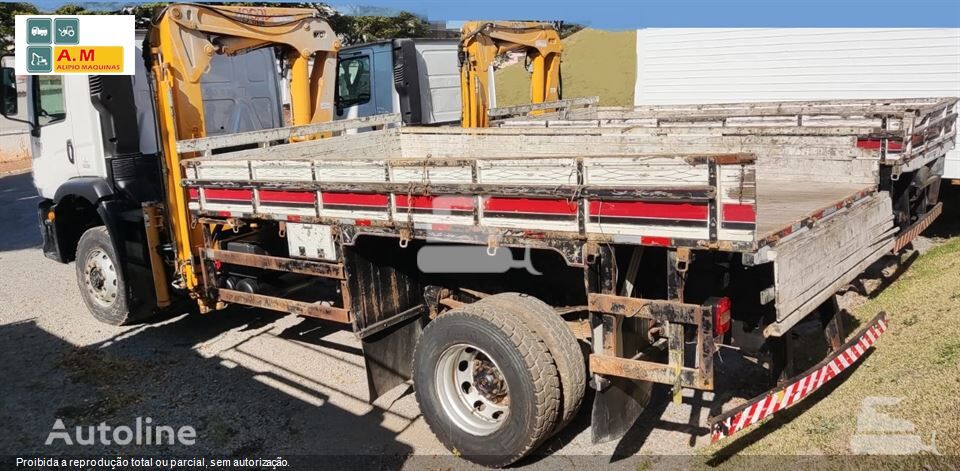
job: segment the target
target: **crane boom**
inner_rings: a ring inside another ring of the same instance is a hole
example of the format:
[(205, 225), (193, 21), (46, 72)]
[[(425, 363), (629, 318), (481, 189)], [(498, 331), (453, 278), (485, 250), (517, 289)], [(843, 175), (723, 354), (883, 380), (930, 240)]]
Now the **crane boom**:
[(489, 75), (489, 70), (497, 56), (514, 50), (524, 50), (532, 62), (531, 90), (531, 104), (559, 100), (561, 96), (560, 83), (560, 58), (562, 47), (559, 34), (553, 24), (538, 22), (509, 22), (471, 21), (463, 24), (460, 46), (461, 87), (462, 101), (462, 127), (487, 127), (489, 123), (488, 112), (491, 89)]
[(208, 70), (213, 54), (234, 55), (265, 47), (280, 47), (291, 66), (292, 119), (294, 125), (331, 121), (337, 51), (340, 47), (340, 42), (326, 21), (315, 10), (298, 8), (243, 7), (176, 4), (162, 9), (154, 19), (150, 35), (150, 52), (159, 127), (162, 143), (166, 207), (171, 239), (176, 253), (176, 285), (188, 289), (195, 295), (198, 284), (196, 261), (197, 247), (203, 244), (200, 227), (191, 226), (185, 191), (181, 184), (183, 178), (180, 155), (177, 150), (177, 140), (202, 137), (206, 134), (200, 78)]

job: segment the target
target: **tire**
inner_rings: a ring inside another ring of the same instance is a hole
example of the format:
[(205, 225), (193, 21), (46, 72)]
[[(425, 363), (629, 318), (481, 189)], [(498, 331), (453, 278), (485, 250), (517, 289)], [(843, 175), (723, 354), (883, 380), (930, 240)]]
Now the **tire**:
[(84, 303), (95, 318), (104, 323), (112, 325), (123, 325), (135, 322), (130, 313), (127, 288), (120, 263), (106, 227), (100, 226), (86, 230), (78, 242), (75, 262), (78, 285)]
[(558, 433), (574, 418), (583, 401), (586, 388), (586, 365), (583, 353), (576, 338), (561, 317), (549, 305), (534, 297), (524, 294), (511, 292), (498, 294), (482, 299), (481, 303), (496, 303), (515, 312), (531, 330), (543, 340), (557, 367), (561, 385), (561, 411), (558, 415), (558, 421), (552, 433)]
[[(478, 464), (494, 467), (506, 466), (523, 457), (549, 436), (560, 408), (560, 384), (556, 367), (544, 343), (529, 329), (509, 312), (491, 308), (493, 304), (476, 303), (442, 314), (427, 325), (415, 349), (413, 370), (416, 398), (426, 422), (438, 439), (453, 453)], [(491, 400), (489, 395), (483, 395), (484, 404), (473, 400), (491, 389), (490, 384), (505, 385), (506, 396)], [(494, 375), (475, 376), (492, 364), (502, 381), (483, 381)], [(471, 392), (475, 397), (465, 399), (461, 391)], [(490, 416), (485, 419), (478, 418), (481, 412)], [(464, 374), (471, 380), (461, 382)]]

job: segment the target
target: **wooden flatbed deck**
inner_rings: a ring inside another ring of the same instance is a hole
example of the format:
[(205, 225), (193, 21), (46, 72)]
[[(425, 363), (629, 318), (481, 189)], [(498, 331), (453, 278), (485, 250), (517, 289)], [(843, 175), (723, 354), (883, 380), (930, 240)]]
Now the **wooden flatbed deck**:
[(795, 224), (809, 218), (814, 218), (825, 209), (833, 208), (850, 200), (858, 199), (859, 195), (872, 191), (875, 186), (856, 183), (834, 183), (767, 180), (757, 179), (757, 240), (763, 240), (789, 228)]

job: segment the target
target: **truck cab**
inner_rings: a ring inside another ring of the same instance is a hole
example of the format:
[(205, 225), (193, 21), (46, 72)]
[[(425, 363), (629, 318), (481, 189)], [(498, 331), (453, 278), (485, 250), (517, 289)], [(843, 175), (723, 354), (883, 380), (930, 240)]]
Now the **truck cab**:
[(411, 39), (405, 38), (373, 42), (346, 47), (339, 52), (338, 59), (336, 101), (336, 119), (350, 119), (383, 114), (400, 113), (404, 124), (428, 125), (459, 122), (461, 112), (461, 98), (457, 40), (429, 39)]
[[(145, 242), (142, 203), (162, 200), (162, 169), (153, 96), (145, 62), (137, 60), (134, 75), (54, 75), (30, 76), (26, 83), (26, 110), (7, 107), (5, 114), (29, 122), (34, 183), (42, 199), (38, 207), (44, 255), (65, 264), (78, 258), (81, 238), (89, 229), (102, 226), (106, 230), (118, 264), (123, 271), (130, 311), (136, 316), (138, 308), (151, 312), (156, 305), (150, 265), (150, 253)], [(202, 79), (206, 135), (216, 135), (279, 127), (283, 125), (277, 62), (272, 49), (264, 49), (233, 57), (217, 55), (212, 58), (211, 69)], [(138, 46), (137, 57), (143, 56)]]

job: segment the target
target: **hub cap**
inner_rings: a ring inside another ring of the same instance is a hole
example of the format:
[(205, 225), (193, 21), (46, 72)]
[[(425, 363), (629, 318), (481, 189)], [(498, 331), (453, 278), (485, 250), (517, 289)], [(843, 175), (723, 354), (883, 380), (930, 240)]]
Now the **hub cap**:
[(92, 299), (101, 306), (108, 307), (116, 301), (119, 292), (118, 279), (114, 265), (107, 253), (100, 249), (94, 249), (87, 257), (84, 263), (84, 280), (86, 288)]
[(454, 424), (466, 432), (478, 436), (488, 435), (498, 430), (504, 425), (509, 414), (509, 391), (501, 370), (487, 353), (469, 344), (459, 344), (450, 347), (442, 354), (438, 363), (435, 377), (438, 388), (440, 402), (444, 411)]

